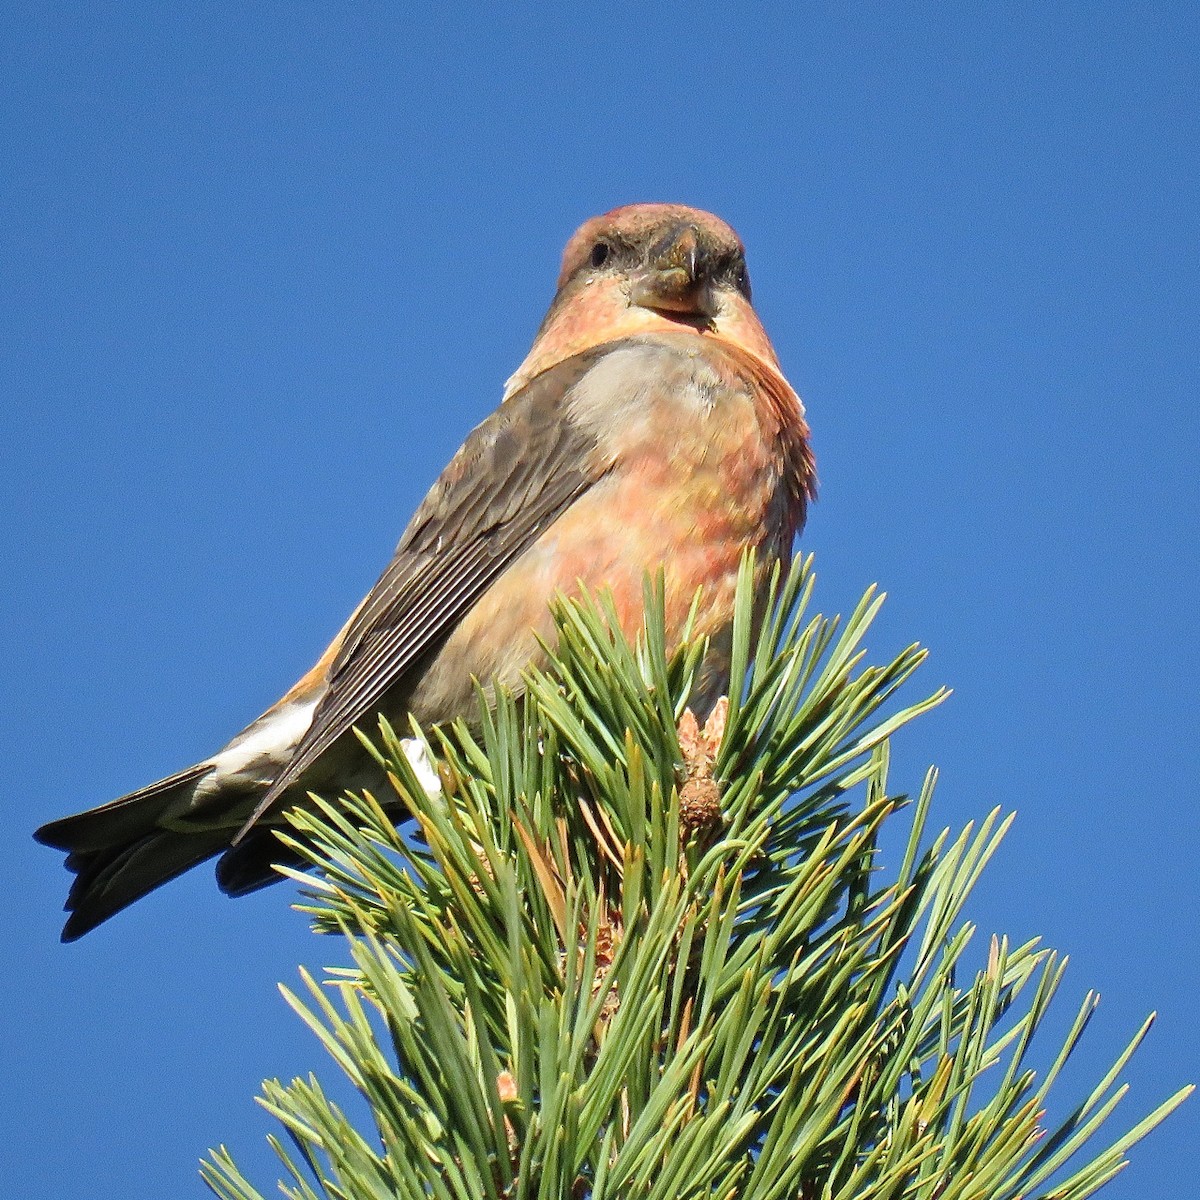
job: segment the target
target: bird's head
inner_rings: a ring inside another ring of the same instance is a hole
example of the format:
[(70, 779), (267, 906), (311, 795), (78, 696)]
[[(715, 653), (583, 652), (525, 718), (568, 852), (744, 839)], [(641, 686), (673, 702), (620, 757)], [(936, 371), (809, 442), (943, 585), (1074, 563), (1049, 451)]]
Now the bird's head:
[(734, 229), (712, 214), (682, 205), (654, 203), (624, 206), (585, 222), (570, 239), (564, 251), (557, 292), (528, 357), (507, 385), (509, 396), (542, 371), (597, 344), (646, 332), (683, 331), (733, 342), (778, 370), (775, 354), (752, 306), (744, 248)]
[(619, 289), (628, 304), (672, 315), (688, 323), (704, 325), (720, 315), (723, 300), (736, 293), (749, 302), (750, 288), (743, 245), (735, 232), (719, 218), (696, 209), (670, 204), (646, 204), (623, 207), (586, 222), (567, 244), (558, 283), (559, 297), (604, 287)]

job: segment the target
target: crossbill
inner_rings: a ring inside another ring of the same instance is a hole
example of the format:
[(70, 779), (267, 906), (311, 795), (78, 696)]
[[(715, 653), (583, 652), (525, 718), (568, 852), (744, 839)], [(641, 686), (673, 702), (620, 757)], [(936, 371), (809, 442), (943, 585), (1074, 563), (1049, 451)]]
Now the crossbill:
[(383, 574), (317, 662), (282, 698), (211, 757), (109, 803), (44, 825), (34, 836), (65, 852), (73, 874), (63, 941), (73, 940), (162, 884), (215, 855), (221, 890), (239, 896), (273, 881), (284, 849), (273, 835), (284, 811), (314, 793), (337, 794), (384, 783), (353, 730), (381, 713), (401, 729), (410, 715), (427, 727), (474, 713), (476, 679), (519, 689), (522, 669), (545, 658), (540, 642), (554, 634), (548, 603), (556, 594), (607, 588), (624, 632), (633, 637), (642, 620), (644, 575), (663, 569), (668, 637), (678, 638), (698, 589), (702, 596), (695, 628), (711, 640), (695, 703), (700, 708), (727, 688), (734, 591), (742, 551), (755, 546), (760, 576), (789, 558), (814, 490), (814, 466), (802, 404), (786, 380), (753, 307), (743, 245), (729, 225), (707, 213), (675, 204), (644, 204), (622, 207), (586, 222), (567, 243), (555, 295), (526, 359), (508, 381), (501, 405), (469, 435), (417, 510)]

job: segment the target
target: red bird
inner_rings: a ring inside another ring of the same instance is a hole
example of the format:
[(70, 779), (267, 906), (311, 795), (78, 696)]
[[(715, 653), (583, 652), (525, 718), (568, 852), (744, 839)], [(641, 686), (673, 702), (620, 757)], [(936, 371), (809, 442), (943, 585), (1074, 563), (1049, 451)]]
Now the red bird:
[(62, 940), (73, 940), (165, 882), (218, 853), (217, 880), (226, 894), (242, 895), (278, 878), (270, 865), (284, 856), (271, 827), (308, 794), (378, 787), (382, 781), (352, 729), (381, 712), (402, 729), (410, 713), (426, 727), (474, 712), (474, 678), (518, 686), (522, 668), (543, 658), (537, 638), (553, 635), (547, 601), (558, 591), (610, 588), (622, 627), (631, 636), (641, 624), (644, 574), (661, 566), (665, 572), (668, 636), (678, 637), (698, 587), (703, 589), (697, 629), (712, 639), (696, 706), (701, 707), (726, 689), (734, 590), (742, 552), (754, 545), (760, 574), (790, 555), (816, 481), (802, 405), (786, 380), (751, 303), (743, 246), (731, 227), (710, 214), (679, 205), (647, 204), (620, 208), (584, 223), (566, 246), (556, 294), (525, 361), (508, 382), (502, 405), (471, 433), (416, 512), (384, 573), (313, 668), (273, 706), (212, 757), (106, 805), (44, 825), (34, 836), (67, 853), (66, 866), (75, 873)]

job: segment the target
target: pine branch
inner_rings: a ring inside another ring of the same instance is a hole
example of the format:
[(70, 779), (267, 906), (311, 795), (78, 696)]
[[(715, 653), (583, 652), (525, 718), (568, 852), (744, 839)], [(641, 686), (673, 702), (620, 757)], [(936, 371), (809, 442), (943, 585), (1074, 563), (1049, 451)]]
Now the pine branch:
[[(552, 670), (528, 674), (524, 696), (481, 705), (480, 725), (402, 739), (384, 724), (377, 752), (412, 823), (407, 837), (393, 826), (396, 798), (363, 796), (294, 813), (291, 843), (321, 872), (302, 876), (315, 929), (345, 936), (354, 963), (284, 994), (371, 1108), (375, 1129), (356, 1131), (313, 1078), (264, 1084), (263, 1103), (282, 1123), (292, 1144), (276, 1140), (290, 1197), (593, 1197), (905, 1200), (1082, 1200), (1123, 1167), (1127, 1150), (1186, 1097), (1185, 1088), (1097, 1154), (1091, 1144), (1124, 1092), (1117, 1080), (1146, 1026), (1097, 1088), (1054, 1129), (1045, 1124), (1050, 1090), (1096, 1005), (1090, 993), (1061, 1050), (1041, 1077), (1029, 1064), (1031, 1045), (1062, 979), (1064, 962), (1050, 950), (994, 938), (970, 985), (959, 985), (974, 929), (962, 916), (967, 897), (1009, 823), (997, 812), (959, 834), (925, 837), (935, 778), (931, 772), (914, 804), (888, 790), (888, 739), (944, 695), (896, 708), (895, 695), (925, 657), (914, 645), (883, 666), (865, 665), (861, 642), (882, 600), (869, 593), (844, 625), (809, 613), (813, 578), (807, 561), (776, 581), (757, 632), (748, 563), (738, 593), (733, 679), (746, 681), (701, 729), (686, 704), (705, 646), (694, 640), (667, 656), (660, 584), (648, 587), (646, 634), (630, 646), (605, 599), (559, 605)], [(214, 1192), (228, 1200), (259, 1200), (222, 1147), (201, 1170)], [(911, 833), (896, 877), (887, 883), (876, 860), (882, 825), (908, 818)], [(436, 764), (440, 790), (427, 791), (411, 762), (413, 748)]]

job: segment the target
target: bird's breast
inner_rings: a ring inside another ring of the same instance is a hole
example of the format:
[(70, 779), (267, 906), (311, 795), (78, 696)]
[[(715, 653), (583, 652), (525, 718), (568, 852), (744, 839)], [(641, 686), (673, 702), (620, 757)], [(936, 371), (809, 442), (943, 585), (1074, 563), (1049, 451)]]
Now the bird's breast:
[(522, 668), (543, 656), (537, 640), (553, 633), (547, 603), (557, 593), (609, 590), (624, 632), (634, 636), (643, 619), (643, 585), (646, 574), (664, 568), (668, 638), (679, 638), (698, 588), (703, 590), (697, 631), (712, 638), (716, 662), (726, 648), (740, 558), (748, 546), (761, 548), (760, 571), (788, 556), (804, 510), (797, 502), (780, 417), (750, 365), (696, 335), (660, 335), (623, 343), (598, 361), (565, 397), (565, 418), (577, 422), (594, 437), (599, 457), (613, 466), (562, 514), (493, 585), (453, 631), (411, 699), (412, 709), (422, 721), (437, 721), (462, 711), (470, 676), (517, 684)]

